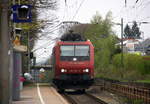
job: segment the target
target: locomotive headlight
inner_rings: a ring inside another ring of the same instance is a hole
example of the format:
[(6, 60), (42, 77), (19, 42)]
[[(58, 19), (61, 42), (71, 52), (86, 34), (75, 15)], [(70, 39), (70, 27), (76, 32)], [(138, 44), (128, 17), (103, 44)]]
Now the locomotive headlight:
[(89, 69), (85, 69), (82, 71), (88, 73), (89, 71)]
[(63, 73), (68, 71), (65, 69), (61, 69), (62, 74)]
[(65, 73), (65, 69), (61, 69), (62, 74), (64, 71)]

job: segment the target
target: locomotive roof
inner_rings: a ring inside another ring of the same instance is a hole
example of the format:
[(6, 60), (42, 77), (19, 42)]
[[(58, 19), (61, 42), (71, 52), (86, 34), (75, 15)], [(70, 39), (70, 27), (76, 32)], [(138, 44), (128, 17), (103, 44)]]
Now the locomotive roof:
[(63, 35), (60, 39), (62, 41), (87, 41), (87, 40), (83, 35), (76, 33), (71, 33)]

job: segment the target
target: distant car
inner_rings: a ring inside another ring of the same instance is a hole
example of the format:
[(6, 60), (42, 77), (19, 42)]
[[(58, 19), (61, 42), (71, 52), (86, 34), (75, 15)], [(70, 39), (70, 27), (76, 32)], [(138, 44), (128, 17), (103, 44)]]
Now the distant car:
[[(74, 39), (73, 37), (70, 33), (71, 38), (73, 38), (74, 40), (71, 39), (71, 40), (66, 36), (67, 39), (65, 41), (65, 39), (57, 42), (54, 48), (53, 47), (52, 59), (54, 74), (53, 82), (57, 87), (60, 91), (62, 91), (66, 89), (78, 89), (84, 91), (92, 85), (94, 81), (94, 48), (91, 42), (88, 40)], [(77, 37), (81, 37), (79, 36), (74, 36)]]

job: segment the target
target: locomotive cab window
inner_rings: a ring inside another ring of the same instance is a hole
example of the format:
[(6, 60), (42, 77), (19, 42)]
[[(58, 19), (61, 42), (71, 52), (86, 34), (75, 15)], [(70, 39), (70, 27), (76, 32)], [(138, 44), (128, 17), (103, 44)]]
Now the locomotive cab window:
[(89, 46), (75, 46), (75, 56), (89, 56)]
[(72, 61), (72, 59), (76, 57), (78, 61), (82, 61), (89, 60), (90, 56), (89, 58), (90, 54), (89, 56), (90, 52), (89, 45), (64, 45), (60, 46), (60, 59), (63, 61)]
[(74, 56), (74, 46), (62, 46), (60, 47), (61, 51), (61, 56)]

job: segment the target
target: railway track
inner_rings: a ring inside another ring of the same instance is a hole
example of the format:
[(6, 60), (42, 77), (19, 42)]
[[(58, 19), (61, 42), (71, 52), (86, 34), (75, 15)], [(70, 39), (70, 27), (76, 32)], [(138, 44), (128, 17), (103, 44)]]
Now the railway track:
[(64, 98), (68, 100), (71, 104), (107, 104), (107, 103), (96, 97), (88, 93), (80, 94), (82, 93), (72, 92), (67, 92), (62, 94)]

